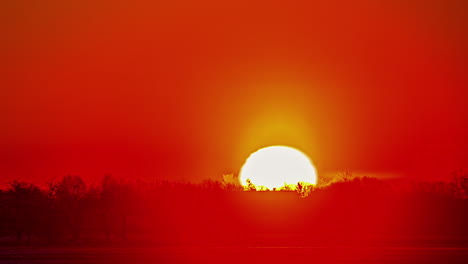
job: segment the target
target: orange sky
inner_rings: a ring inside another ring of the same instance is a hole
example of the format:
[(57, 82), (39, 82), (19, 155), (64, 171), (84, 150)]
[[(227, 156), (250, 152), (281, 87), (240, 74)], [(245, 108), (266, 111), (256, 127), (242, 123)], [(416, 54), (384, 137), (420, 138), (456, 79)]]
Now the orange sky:
[(238, 171), (247, 155), (260, 147), (279, 144), (291, 145), (305, 151), (316, 164), (319, 174), (345, 169), (358, 172), (408, 175), (442, 178), (452, 171), (467, 166), (467, 60), (468, 32), (465, 21), (466, 1), (285, 1), (189, 1), (7, 1), (1, 9), (2, 24), (0, 98), (0, 177), (2, 183), (13, 178), (41, 181), (71, 173), (92, 179), (110, 173), (120, 176), (169, 178), (195, 180)]

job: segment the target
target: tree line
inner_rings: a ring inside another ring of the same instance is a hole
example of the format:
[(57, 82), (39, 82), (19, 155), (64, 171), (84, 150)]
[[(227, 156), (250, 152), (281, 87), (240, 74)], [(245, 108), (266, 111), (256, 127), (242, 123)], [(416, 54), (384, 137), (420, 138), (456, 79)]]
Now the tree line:
[[(254, 192), (263, 195), (251, 186), (244, 187), (225, 181), (206, 181), (199, 184), (167, 181), (151, 182), (131, 182), (108, 175), (104, 176), (98, 185), (89, 186), (80, 176), (68, 175), (58, 181), (50, 182), (42, 188), (30, 183), (18, 181), (11, 182), (4, 188), (0, 190), (0, 237), (5, 243), (22, 242), (61, 243), (65, 241), (124, 241), (134, 240), (137, 234), (154, 237), (169, 238), (181, 230), (192, 233), (198, 227), (236, 230), (236, 213), (232, 201), (245, 198), (234, 198)], [(389, 193), (404, 192), (418, 195), (427, 194), (450, 201), (464, 201), (464, 207), (468, 196), (468, 174), (458, 171), (453, 174), (450, 182), (389, 183), (372, 178), (354, 178), (348, 175), (338, 181), (310, 189), (300, 185), (294, 190), (290, 189), (282, 192), (297, 192), (298, 202), (307, 206), (321, 197), (331, 194), (342, 200), (333, 204), (330, 208), (345, 208), (339, 204), (355, 200), (356, 207), (363, 207), (364, 196), (371, 192), (374, 198), (385, 189)], [(330, 217), (338, 217), (334, 210)], [(303, 191), (311, 192), (309, 196), (304, 195)]]

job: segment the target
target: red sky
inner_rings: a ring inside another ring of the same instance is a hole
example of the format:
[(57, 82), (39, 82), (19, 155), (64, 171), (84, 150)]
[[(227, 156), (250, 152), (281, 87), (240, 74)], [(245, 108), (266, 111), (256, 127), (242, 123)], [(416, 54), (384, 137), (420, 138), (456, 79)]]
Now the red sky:
[(0, 98), (0, 180), (4, 182), (16, 178), (39, 182), (70, 173), (93, 179), (108, 173), (120, 176), (194, 180), (217, 177), (223, 173), (237, 172), (247, 156), (260, 147), (279, 144), (291, 145), (305, 151), (314, 162), (320, 174), (342, 170), (380, 174), (412, 175), (430, 178), (444, 178), (452, 171), (468, 165), (467, 55), (466, 1), (284, 1), (150, 1), (70, 1), (9, 1), (1, 3)]

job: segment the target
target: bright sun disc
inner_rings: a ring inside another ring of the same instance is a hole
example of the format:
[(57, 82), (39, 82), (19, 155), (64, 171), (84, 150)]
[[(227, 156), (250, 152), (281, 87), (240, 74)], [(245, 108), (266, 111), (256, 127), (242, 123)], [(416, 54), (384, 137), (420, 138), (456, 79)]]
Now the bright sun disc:
[(280, 189), (288, 185), (296, 185), (300, 182), (311, 184), (316, 184), (317, 181), (316, 170), (311, 161), (305, 154), (298, 150), (290, 147), (282, 146), (272, 146), (263, 148), (251, 154), (247, 159), (240, 172), (240, 180), (242, 185), (246, 186), (248, 185), (247, 181), (249, 180), (254, 185), (259, 187), (262, 186), (270, 190), (275, 189), (273, 188)]

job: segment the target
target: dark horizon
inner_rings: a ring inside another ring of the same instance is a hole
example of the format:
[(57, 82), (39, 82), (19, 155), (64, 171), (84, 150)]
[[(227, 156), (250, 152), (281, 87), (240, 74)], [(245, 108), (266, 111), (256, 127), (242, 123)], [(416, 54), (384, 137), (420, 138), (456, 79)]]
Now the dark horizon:
[[(394, 183), (373, 178), (348, 176), (329, 184), (308, 189), (300, 188), (288, 191), (261, 191), (222, 181), (207, 181), (200, 184), (165, 181), (151, 184), (142, 182), (127, 182), (109, 175), (103, 177), (99, 185), (88, 185), (78, 176), (67, 176), (41, 189), (32, 184), (15, 181), (6, 189), (0, 189), (2, 212), (0, 216), (0, 246), (26, 245), (30, 244), (47, 245), (92, 245), (98, 242), (104, 245), (117, 241), (124, 245), (141, 244), (165, 246), (172, 245), (190, 245), (194, 243), (201, 245), (245, 245), (249, 240), (254, 246), (284, 245), (307, 246), (320, 244), (327, 245), (333, 242), (345, 245), (359, 245), (363, 243), (375, 243), (379, 245), (391, 245), (395, 243), (408, 246), (441, 245), (468, 246), (468, 235), (466, 225), (468, 218), (468, 174), (461, 171), (449, 183), (433, 182)], [(328, 226), (324, 229), (306, 228), (320, 225)], [(261, 240), (262, 235), (272, 239)]]

